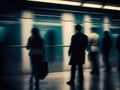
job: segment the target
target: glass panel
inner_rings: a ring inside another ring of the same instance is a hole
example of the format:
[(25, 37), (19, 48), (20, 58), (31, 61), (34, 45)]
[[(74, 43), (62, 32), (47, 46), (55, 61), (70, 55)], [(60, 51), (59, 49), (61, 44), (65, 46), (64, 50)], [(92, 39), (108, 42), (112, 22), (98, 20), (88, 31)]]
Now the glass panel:
[(21, 48), (19, 47), (20, 48), (16, 48), (13, 46), (21, 45), (21, 33), (20, 28), (18, 24), (9, 24), (5, 25), (1, 25), (0, 28), (0, 46), (1, 44), (0, 51), (0, 65), (3, 71), (1, 72), (4, 73), (9, 74), (13, 73), (11, 74), (15, 73), (13, 74), (18, 73), (22, 73), (21, 70), (21, 65), (22, 63), (21, 56), (22, 58), (21, 53)]

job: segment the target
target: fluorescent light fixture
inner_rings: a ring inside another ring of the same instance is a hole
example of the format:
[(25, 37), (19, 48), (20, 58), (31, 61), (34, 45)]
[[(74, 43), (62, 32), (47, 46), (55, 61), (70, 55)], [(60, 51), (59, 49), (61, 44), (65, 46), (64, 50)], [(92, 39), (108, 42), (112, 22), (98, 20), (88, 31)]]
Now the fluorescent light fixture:
[(103, 5), (99, 4), (86, 3), (82, 3), (84, 4), (81, 6), (85, 7), (96, 8), (102, 8)]
[(61, 26), (61, 24), (59, 23), (53, 23), (41, 22), (35, 22), (32, 24), (37, 25), (42, 25), (47, 26), (45, 25), (50, 26)]
[(120, 6), (116, 6), (106, 5), (102, 8), (104, 9), (117, 10), (119, 10), (120, 12)]
[(41, 2), (49, 3), (58, 4), (70, 5), (75, 6), (80, 6), (82, 4), (79, 2), (68, 1), (60, 0), (28, 0), (28, 1)]

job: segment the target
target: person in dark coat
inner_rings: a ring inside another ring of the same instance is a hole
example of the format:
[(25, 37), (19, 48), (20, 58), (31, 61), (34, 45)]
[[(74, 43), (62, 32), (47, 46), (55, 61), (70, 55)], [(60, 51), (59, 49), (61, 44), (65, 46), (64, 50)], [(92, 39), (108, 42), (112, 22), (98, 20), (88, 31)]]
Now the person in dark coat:
[(118, 69), (116, 70), (120, 71), (120, 32), (119, 35), (117, 38), (116, 43), (116, 47), (118, 51), (119, 58), (119, 62)]
[(78, 65), (79, 77), (80, 80), (83, 79), (83, 64), (85, 64), (85, 51), (87, 47), (88, 43), (88, 38), (85, 34), (81, 33), (81, 29), (82, 29), (81, 25), (76, 25), (75, 27), (75, 31), (76, 33), (72, 36), (71, 40), (71, 44), (69, 50), (68, 55), (71, 56), (69, 63), (70, 66), (71, 64), (71, 75), (70, 80), (66, 83), (70, 85), (73, 84), (74, 84), (76, 70), (76, 66)]
[(34, 77), (36, 81), (35, 82), (36, 88), (40, 87), (39, 86), (39, 78), (37, 77), (38, 75), (38, 69), (40, 64), (44, 57), (44, 42), (42, 38), (39, 34), (39, 30), (37, 28), (33, 28), (31, 32), (32, 33), (30, 37), (28, 38), (27, 47), (26, 47), (29, 51), (30, 49), (29, 53), (31, 66), (32, 72), (30, 79), (30, 83), (32, 83), (33, 79), (33, 77)]
[(112, 47), (112, 37), (110, 36), (108, 31), (104, 31), (104, 36), (102, 40), (101, 47), (103, 58), (105, 65), (106, 68), (105, 71), (108, 72), (111, 70), (111, 66), (109, 61), (109, 57), (110, 51)]

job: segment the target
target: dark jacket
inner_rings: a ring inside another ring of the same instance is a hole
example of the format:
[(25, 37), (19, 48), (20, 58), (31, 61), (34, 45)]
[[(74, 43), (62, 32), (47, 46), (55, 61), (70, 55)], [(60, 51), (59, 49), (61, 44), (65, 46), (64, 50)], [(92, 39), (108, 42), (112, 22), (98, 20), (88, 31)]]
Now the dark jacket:
[(69, 55), (71, 56), (70, 60), (69, 65), (84, 64), (85, 62), (85, 49), (87, 48), (88, 42), (88, 37), (82, 33), (80, 32), (76, 33), (76, 34), (72, 36), (71, 43), (69, 50)]
[(105, 36), (102, 40), (101, 48), (103, 53), (109, 53), (112, 47), (112, 37), (110, 36)]
[(33, 35), (29, 37), (27, 45), (27, 49), (30, 49), (29, 55), (40, 55), (44, 56), (44, 43), (42, 38), (38, 35)]
[(119, 36), (116, 41), (116, 47), (119, 52), (120, 52), (120, 36)]

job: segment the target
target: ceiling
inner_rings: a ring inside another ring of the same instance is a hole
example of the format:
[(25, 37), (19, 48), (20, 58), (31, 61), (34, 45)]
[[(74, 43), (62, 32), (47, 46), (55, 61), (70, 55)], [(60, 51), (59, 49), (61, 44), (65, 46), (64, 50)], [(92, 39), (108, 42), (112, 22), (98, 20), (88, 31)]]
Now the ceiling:
[[(22, 9), (28, 7), (27, 4), (28, 6), (27, 2), (29, 1), (25, 0), (0, 0), (0, 14), (2, 10), (3, 11), (15, 10)], [(69, 1), (82, 2), (86, 2), (99, 3), (104, 5), (105, 4), (115, 5), (120, 6), (120, 0), (66, 0)], [(50, 6), (47, 6), (46, 4), (44, 5), (40, 5), (43, 7), (48, 7), (49, 8), (51, 6), (51, 7), (56, 8), (60, 8), (58, 7), (62, 8), (63, 6), (53, 4), (55, 5), (48, 4), (50, 5)], [(31, 5), (32, 7), (34, 5), (35, 7), (36, 3), (35, 6), (32, 2)], [(68, 8), (68, 6), (64, 6), (66, 8), (67, 7)], [(71, 8), (75, 8), (73, 7), (71, 7)], [(38, 6), (40, 6), (39, 4)], [(69, 7), (70, 9), (70, 5)]]
[[(94, 2), (106, 4), (113, 4), (120, 5), (120, 0), (65, 0), (67, 1), (71, 1), (84, 2)], [(4, 2), (4, 4), (7, 3), (7, 4), (10, 3), (14, 4), (20, 2), (24, 2), (28, 0), (0, 0), (1, 6)]]
[(78, 1), (83, 2), (94, 2), (106, 4), (113, 4), (120, 5), (120, 0), (67, 0), (70, 1), (76, 1), (80, 2)]

